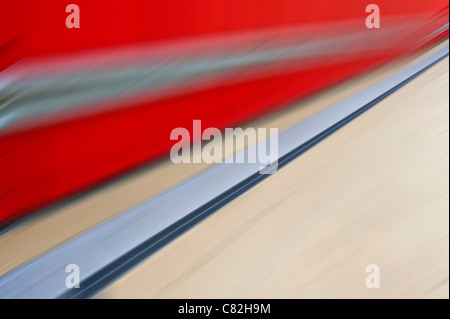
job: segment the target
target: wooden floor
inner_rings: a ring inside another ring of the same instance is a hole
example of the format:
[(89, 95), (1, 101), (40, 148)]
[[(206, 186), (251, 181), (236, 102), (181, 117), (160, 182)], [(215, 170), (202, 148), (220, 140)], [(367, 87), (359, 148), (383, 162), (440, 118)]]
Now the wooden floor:
[[(268, 179), (174, 241), (97, 295), (98, 298), (347, 298), (449, 298), (449, 105), (449, 61), (447, 57), (431, 69), (322, 142)], [(366, 284), (366, 267), (371, 263), (380, 267), (380, 288), (367, 289)]]

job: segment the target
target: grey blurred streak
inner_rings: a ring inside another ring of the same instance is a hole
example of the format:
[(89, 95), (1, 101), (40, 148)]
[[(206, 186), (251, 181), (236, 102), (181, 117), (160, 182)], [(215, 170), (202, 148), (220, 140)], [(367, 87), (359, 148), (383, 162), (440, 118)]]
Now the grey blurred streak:
[(277, 63), (299, 60), (291, 69), (301, 70), (321, 65), (334, 63), (345, 58), (345, 53), (360, 54), (368, 57), (398, 45), (402, 40), (402, 35), (420, 27), (417, 23), (413, 22), (379, 30), (370, 37), (364, 32), (349, 32), (342, 34), (335, 34), (324, 38), (290, 37), (287, 44), (270, 38), (250, 46), (240, 42), (231, 47), (223, 48), (224, 52), (199, 52), (186, 54), (176, 52), (163, 58), (154, 58), (150, 50), (146, 59), (144, 54), (136, 64), (109, 61), (110, 66), (100, 65), (64, 72), (64, 68), (52, 72), (48, 71), (45, 64), (38, 65), (33, 76), (28, 78), (22, 74), (16, 75), (12, 67), (4, 77), (0, 76), (0, 132), (12, 126), (17, 130), (49, 117), (68, 114), (72, 116), (84, 112), (97, 112), (121, 103), (126, 104), (142, 100), (148, 101), (189, 91), (202, 89), (214, 85), (223, 77), (232, 77), (232, 81), (239, 81), (239, 77), (257, 76), (264, 72), (274, 72)]

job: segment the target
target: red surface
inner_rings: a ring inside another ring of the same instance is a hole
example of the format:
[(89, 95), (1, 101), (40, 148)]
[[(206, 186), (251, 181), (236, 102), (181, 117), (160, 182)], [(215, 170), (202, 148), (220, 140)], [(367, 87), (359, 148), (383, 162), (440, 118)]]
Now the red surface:
[[(201, 119), (203, 127), (231, 127), (286, 106), (291, 102), (411, 51), (405, 48), (382, 53), (376, 57), (353, 56), (351, 61), (307, 70), (288, 72), (232, 84), (223, 83), (219, 86), (150, 103), (142, 103), (98, 114), (66, 120), (0, 137), (0, 222), (9, 222), (63, 199), (98, 185), (167, 154), (173, 143), (169, 138), (171, 130), (176, 127), (192, 128), (192, 119)], [(54, 0), (48, 1), (32, 1), (22, 12), (17, 5), (1, 3), (2, 9), (7, 6), (27, 23), (20, 25), (8, 16), (8, 21), (17, 27), (8, 27), (5, 34), (1, 34), (0, 67), (5, 67), (23, 56), (46, 56), (57, 53), (82, 51), (89, 48), (144, 42), (155, 42), (204, 34), (220, 34), (227, 31), (272, 26), (289, 26), (295, 24), (361, 18), (364, 30), (365, 3), (356, 0), (334, 1), (243, 1), (118, 1)], [(395, 15), (401, 13), (434, 12), (440, 16), (449, 10), (446, 1), (377, 1), (384, 15)], [(66, 30), (64, 23), (66, 15), (64, 8), (69, 3), (78, 3), (81, 10), (81, 28), (77, 30)]]

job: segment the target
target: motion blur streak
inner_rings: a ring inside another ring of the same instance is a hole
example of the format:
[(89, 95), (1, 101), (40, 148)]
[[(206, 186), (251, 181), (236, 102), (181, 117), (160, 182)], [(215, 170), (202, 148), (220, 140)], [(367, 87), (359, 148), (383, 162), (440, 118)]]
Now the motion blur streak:
[[(449, 298), (449, 212), (449, 106), (449, 60), (447, 58), (396, 92), (265, 181), (160, 251), (98, 294), (98, 298)], [(365, 266), (373, 263), (379, 264), (381, 271), (381, 289), (367, 289), (364, 283), (367, 275)]]
[[(239, 165), (225, 163), (208, 170), (199, 176), (139, 205), (77, 237), (1, 277), (0, 282), (0, 297), (28, 298), (77, 297), (89, 296), (103, 286), (107, 284), (166, 243), (199, 221), (198, 217), (204, 218), (255, 185), (251, 178), (265, 176), (258, 173), (259, 164), (249, 163)], [(341, 127), (394, 91), (448, 55), (447, 45), (432, 54), (421, 58), (417, 62), (372, 86), (318, 113), (288, 130), (279, 137), (279, 167), (283, 166), (335, 130)], [(70, 290), (64, 284), (65, 274), (59, 270), (73, 262), (84, 271), (81, 276), (82, 289)]]
[(8, 224), (23, 216), (106, 182), (148, 163), (167, 156), (171, 143), (168, 137), (173, 127), (189, 127), (193, 119), (200, 119), (205, 126), (222, 128), (237, 125), (287, 106), (296, 101), (396, 58), (410, 56), (448, 36), (448, 3), (444, 1), (378, 1), (382, 14), (382, 29), (366, 29), (365, 3), (357, 0), (329, 1), (262, 1), (258, 0), (200, 1), (105, 1), (77, 1), (81, 11), (81, 29), (67, 29), (64, 23), (68, 1), (52, 0), (38, 1), (0, 1), (0, 103), (0, 223)]
[[(13, 269), (70, 239), (131, 208), (195, 176), (209, 167), (206, 163), (192, 165), (188, 164), (181, 164), (175, 165), (167, 158), (154, 165), (150, 165), (121, 179), (115, 181), (66, 203), (62, 205), (56, 205), (44, 213), (34, 215), (25, 222), (10, 226), (13, 230), (4, 232), (0, 239), (0, 276)], [(314, 115), (347, 98), (375, 84), (406, 66), (411, 65), (419, 60), (436, 52), (449, 43), (446, 41), (413, 59), (400, 63), (390, 63), (368, 74), (338, 85), (320, 95), (296, 103), (291, 107), (270, 116), (258, 119), (247, 123), (245, 127), (251, 127), (278, 128), (280, 133)], [(224, 146), (223, 155), (230, 155)]]

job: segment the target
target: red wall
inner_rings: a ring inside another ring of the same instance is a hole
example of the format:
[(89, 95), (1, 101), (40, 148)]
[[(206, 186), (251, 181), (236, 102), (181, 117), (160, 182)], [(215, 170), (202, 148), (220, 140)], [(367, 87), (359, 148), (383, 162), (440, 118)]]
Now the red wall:
[[(7, 223), (63, 199), (70, 197), (166, 155), (173, 143), (169, 138), (171, 129), (179, 126), (190, 128), (194, 119), (202, 119), (202, 125), (222, 128), (236, 125), (286, 106), (292, 102), (404, 54), (410, 54), (420, 48), (412, 46), (400, 49), (381, 52), (375, 57), (355, 56), (349, 61), (311, 69), (294, 69), (238, 83), (224, 82), (215, 87), (149, 102), (130, 103), (118, 109), (65, 120), (9, 134), (0, 132), (0, 222)], [(121, 45), (145, 43), (162, 43), (167, 40), (188, 39), (201, 35), (216, 35), (218, 39), (227, 34), (244, 30), (257, 30), (270, 27), (284, 27), (361, 19), (361, 24), (354, 27), (360, 31), (367, 31), (364, 23), (366, 2), (355, 0), (328, 1), (218, 0), (187, 1), (113, 0), (48, 0), (44, 1), (0, 1), (0, 68), (5, 68), (21, 58), (52, 56), (66, 52), (76, 53), (95, 48), (107, 48)], [(416, 13), (427, 13), (420, 17), (436, 27), (448, 21), (448, 3), (444, 1), (384, 1), (373, 1), (380, 6), (382, 19), (404, 15), (417, 19)], [(65, 25), (65, 6), (70, 3), (79, 4), (81, 12), (81, 29), (67, 29)], [(448, 32), (432, 40), (429, 45), (448, 35)]]

